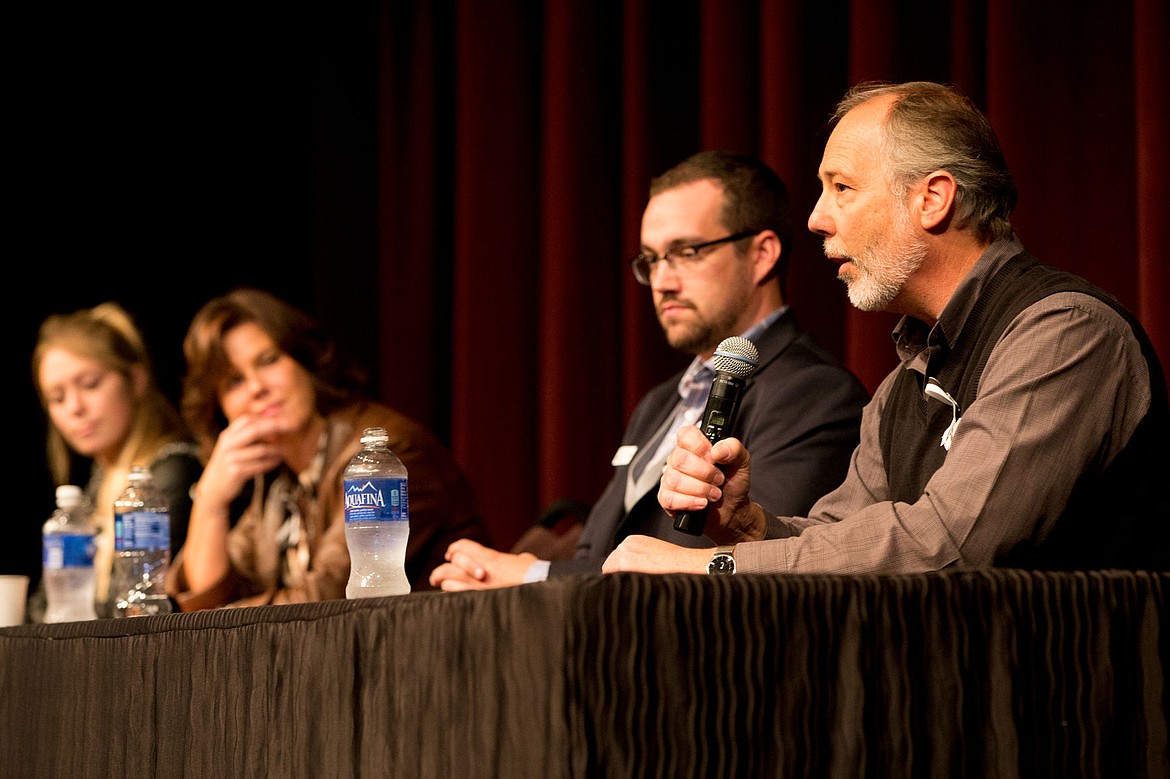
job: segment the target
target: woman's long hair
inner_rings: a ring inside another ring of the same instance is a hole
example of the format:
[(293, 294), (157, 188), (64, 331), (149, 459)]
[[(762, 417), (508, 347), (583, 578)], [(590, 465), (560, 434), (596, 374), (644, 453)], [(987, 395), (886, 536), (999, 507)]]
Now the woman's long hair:
[(184, 340), (183, 348), (187, 367), (180, 406), (184, 419), (194, 435), (202, 457), (206, 461), (227, 422), (219, 403), (218, 390), (222, 380), (233, 370), (223, 347), (225, 333), (239, 325), (250, 322), (261, 328), (279, 348), (303, 366), (312, 378), (316, 396), (316, 410), (324, 415), (352, 401), (365, 387), (365, 375), (357, 367), (341, 359), (336, 345), (310, 316), (266, 291), (250, 288), (239, 288), (209, 301), (194, 316)]
[[(188, 438), (186, 428), (178, 412), (158, 386), (144, 340), (129, 314), (118, 303), (109, 302), (90, 308), (68, 313), (50, 315), (41, 325), (31, 361), (33, 381), (42, 405), (48, 416), (48, 402), (40, 383), (40, 367), (47, 352), (56, 347), (95, 361), (123, 378), (132, 409), (130, 429), (111, 465), (102, 469), (92, 508), (95, 524), (104, 535), (94, 566), (99, 573), (98, 600), (104, 600), (107, 593), (103, 583), (112, 561), (112, 547), (109, 542), (113, 534), (113, 503), (125, 486), (130, 468), (134, 465), (148, 466), (161, 447), (174, 441)], [(67, 441), (49, 418), (46, 449), (51, 476), (55, 485), (70, 483), (73, 455)], [(140, 393), (136, 391), (135, 370), (146, 376)]]

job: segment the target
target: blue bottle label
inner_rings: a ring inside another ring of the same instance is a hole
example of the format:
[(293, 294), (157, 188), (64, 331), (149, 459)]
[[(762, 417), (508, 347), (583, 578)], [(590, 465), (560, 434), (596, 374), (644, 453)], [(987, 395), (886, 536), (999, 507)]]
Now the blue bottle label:
[(164, 512), (127, 512), (114, 515), (114, 551), (142, 550), (159, 551), (170, 548), (170, 531), (169, 514)]
[(344, 479), (345, 522), (372, 521), (409, 521), (407, 479), (398, 477), (374, 477), (361, 479)]
[(44, 537), (42, 562), (45, 569), (56, 569), (76, 567), (92, 567), (96, 546), (93, 535), (86, 534), (82, 535), (56, 535)]

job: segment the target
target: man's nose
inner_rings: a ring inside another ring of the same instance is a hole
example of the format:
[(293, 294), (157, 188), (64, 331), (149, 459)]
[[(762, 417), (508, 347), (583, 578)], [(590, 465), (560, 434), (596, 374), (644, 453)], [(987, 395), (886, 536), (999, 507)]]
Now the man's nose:
[(808, 219), (808, 229), (815, 234), (825, 237), (831, 236), (835, 231), (835, 227), (832, 220), (828, 216), (822, 204), (823, 196), (817, 202)]
[(651, 288), (656, 291), (671, 290), (677, 290), (679, 285), (679, 280), (680, 276), (675, 265), (662, 259), (650, 266), (649, 272), (651, 284)]

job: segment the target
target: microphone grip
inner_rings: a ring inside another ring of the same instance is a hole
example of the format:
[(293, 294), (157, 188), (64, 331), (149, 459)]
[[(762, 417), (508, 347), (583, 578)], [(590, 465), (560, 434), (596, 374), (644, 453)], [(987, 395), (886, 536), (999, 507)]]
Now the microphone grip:
[(695, 512), (684, 512), (676, 515), (674, 522), (674, 529), (681, 532), (694, 536), (698, 536), (702, 534), (706, 518), (706, 508)]
[[(716, 373), (709, 395), (702, 419), (701, 430), (712, 444), (728, 436), (734, 424), (738, 408), (739, 399), (746, 382), (743, 378), (721, 371)], [(696, 511), (679, 513), (675, 516), (673, 526), (675, 530), (695, 536), (701, 535), (706, 522), (707, 508)]]

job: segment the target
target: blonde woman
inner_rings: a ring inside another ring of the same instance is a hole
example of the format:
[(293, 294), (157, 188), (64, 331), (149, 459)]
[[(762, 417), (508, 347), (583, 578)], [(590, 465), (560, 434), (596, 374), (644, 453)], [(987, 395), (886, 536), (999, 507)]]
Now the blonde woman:
[[(58, 485), (69, 482), (75, 456), (90, 461), (90, 476), (84, 491), (92, 506), (98, 533), (95, 565), (97, 576), (96, 610), (100, 618), (112, 616), (109, 594), (109, 578), (113, 555), (113, 501), (125, 486), (131, 466), (142, 465), (151, 468), (156, 486), (167, 499), (171, 515), (171, 549), (173, 558), (185, 540), (191, 505), (190, 491), (202, 471), (201, 461), (178, 412), (157, 385), (144, 341), (128, 312), (116, 303), (108, 302), (92, 308), (50, 316), (42, 323), (32, 358), (32, 376), (48, 420), (47, 454), (53, 481)], [(30, 603), (30, 617), (43, 608), (43, 593), (36, 593)]]

